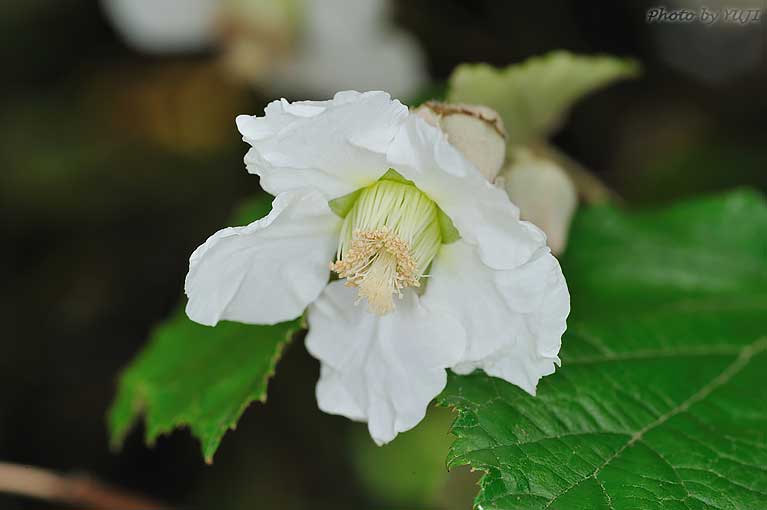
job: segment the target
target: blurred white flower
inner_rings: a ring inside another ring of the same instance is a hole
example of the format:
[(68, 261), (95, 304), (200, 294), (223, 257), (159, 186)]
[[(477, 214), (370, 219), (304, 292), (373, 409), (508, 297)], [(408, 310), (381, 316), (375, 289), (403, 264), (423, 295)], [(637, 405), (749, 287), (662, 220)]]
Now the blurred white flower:
[(570, 226), (578, 201), (576, 189), (570, 177), (552, 160), (536, 156), (526, 149), (518, 148), (514, 153), (514, 158), (503, 170), (496, 183), (507, 192), (511, 201), (520, 208), (521, 218), (536, 225), (546, 233), (548, 245), (555, 254), (561, 254), (566, 247)]
[(152, 54), (184, 53), (204, 49), (215, 41), (215, 30), (216, 16), (219, 6), (219, 0), (100, 0), (105, 12), (119, 34), (127, 44), (137, 50)]
[[(307, 350), (321, 361), (321, 376), (316, 390), (320, 409), (367, 423), (373, 439), (380, 445), (416, 425), (424, 416), (428, 404), (446, 384), (446, 367), (463, 374), (479, 367), (534, 394), (538, 379), (554, 371), (569, 309), (569, 294), (559, 265), (546, 246), (543, 232), (520, 219), (517, 208), (447, 141), (443, 133), (382, 92), (340, 92), (331, 101), (271, 102), (264, 117), (239, 116), (236, 123), (251, 147), (245, 159), (249, 171), (260, 176), (263, 188), (276, 196), (270, 215), (247, 226), (222, 229), (192, 253), (185, 289), (189, 299), (186, 312), (192, 320), (212, 326), (222, 319), (269, 325), (297, 317), (308, 307)], [(328, 284), (332, 271), (340, 278)]]
[(220, 0), (219, 29), (221, 53), (221, 60), (225, 69), (236, 78), (260, 87), (268, 87), (276, 70), (285, 62), (291, 58), (297, 45), (298, 33), (306, 21), (304, 0)]
[(325, 97), (340, 89), (353, 89), (364, 90), (382, 87), (395, 96), (414, 95), (427, 79), (424, 55), (416, 40), (404, 31), (395, 28), (390, 19), (390, 2), (386, 0), (306, 0), (305, 27), (301, 30), (297, 50), (275, 73), (273, 84), (274, 90), (283, 91), (288, 90), (292, 93), (317, 95)]
[(389, 0), (183, 0), (102, 0), (105, 12), (126, 43), (141, 51), (156, 54), (196, 51), (214, 45), (219, 47), (225, 68), (237, 77), (280, 94), (326, 96), (339, 89), (353, 88), (358, 89), (385, 88), (402, 97), (415, 94), (427, 79), (424, 55), (415, 39), (392, 24)]

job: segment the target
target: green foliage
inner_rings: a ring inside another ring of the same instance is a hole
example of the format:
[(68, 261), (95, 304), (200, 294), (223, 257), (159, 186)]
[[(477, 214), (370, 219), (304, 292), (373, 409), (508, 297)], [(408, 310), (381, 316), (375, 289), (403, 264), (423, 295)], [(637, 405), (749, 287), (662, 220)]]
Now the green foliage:
[(449, 466), (468, 465), (485, 471), (476, 505), (486, 510), (519, 508), (584, 509), (761, 509), (767, 501), (767, 401), (765, 394), (767, 363), (767, 211), (763, 196), (747, 191), (689, 202), (660, 210), (628, 213), (607, 207), (588, 210), (576, 218), (567, 255), (562, 262), (570, 286), (573, 308), (561, 355), (563, 368), (540, 382), (537, 397), (532, 398), (514, 386), (478, 372), (464, 377), (452, 375), (440, 403), (456, 407), (459, 414), (452, 430), (457, 437), (448, 457)]
[[(153, 332), (148, 344), (120, 377), (118, 393), (109, 414), (109, 425), (113, 447), (119, 447), (130, 429), (141, 414), (145, 415), (147, 443), (153, 444), (157, 437), (181, 426), (188, 426), (193, 434), (201, 440), (204, 459), (210, 462), (226, 431), (234, 427), (247, 406), (254, 400), (265, 401), (268, 382), (284, 347), (300, 327), (300, 319), (268, 327), (224, 322), (213, 328), (197, 324), (188, 319), (182, 309)], [(269, 208), (269, 200), (260, 199), (244, 204), (236, 215), (236, 224), (248, 223), (266, 214)]]
[(504, 122), (510, 144), (524, 144), (547, 137), (555, 130), (571, 106), (585, 95), (618, 80), (636, 76), (640, 72), (636, 61), (606, 56), (582, 56), (563, 51), (555, 51), (500, 70), (487, 64), (464, 64), (457, 67), (449, 79), (447, 100), (451, 102), (484, 104), (498, 111)]

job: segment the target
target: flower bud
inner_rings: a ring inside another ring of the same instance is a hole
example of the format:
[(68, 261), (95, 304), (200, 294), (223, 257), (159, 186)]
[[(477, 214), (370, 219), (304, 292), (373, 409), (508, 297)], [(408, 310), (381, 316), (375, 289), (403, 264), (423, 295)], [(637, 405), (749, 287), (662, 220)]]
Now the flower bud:
[(429, 101), (416, 109), (415, 112), (429, 123), (440, 128), (448, 136), (448, 141), (460, 151), (490, 182), (494, 181), (504, 162), (506, 151), (506, 133), (501, 119), (497, 112), (487, 107), (480, 105), (454, 104)]
[(496, 184), (507, 192), (512, 202), (520, 208), (521, 219), (532, 222), (546, 233), (549, 246), (554, 254), (561, 254), (566, 247), (570, 224), (577, 205), (577, 193), (574, 185), (569, 176), (554, 161), (536, 156), (524, 149), (518, 149), (513, 160), (508, 163), (499, 176)]

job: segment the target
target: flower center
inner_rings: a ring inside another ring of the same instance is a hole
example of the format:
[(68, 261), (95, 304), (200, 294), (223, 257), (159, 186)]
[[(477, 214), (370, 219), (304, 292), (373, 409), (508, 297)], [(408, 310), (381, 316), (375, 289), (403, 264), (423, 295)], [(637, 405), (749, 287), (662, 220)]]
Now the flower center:
[(439, 249), (442, 240), (437, 205), (412, 184), (384, 179), (362, 190), (346, 216), (342, 225), (336, 262), (330, 266), (340, 277), (347, 279), (347, 285), (359, 287), (358, 300), (367, 299), (370, 312), (383, 315), (393, 310), (394, 306), (393, 296), (402, 297), (402, 290), (409, 287), (419, 287), (421, 278)]

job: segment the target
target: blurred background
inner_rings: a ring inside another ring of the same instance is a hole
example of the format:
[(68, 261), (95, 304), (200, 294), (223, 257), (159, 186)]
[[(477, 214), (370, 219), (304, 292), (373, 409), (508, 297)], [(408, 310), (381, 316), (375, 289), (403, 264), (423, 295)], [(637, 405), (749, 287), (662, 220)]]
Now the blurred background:
[[(480, 60), (503, 66), (555, 49), (636, 57), (644, 66), (643, 78), (614, 86), (579, 103), (554, 142), (600, 177), (630, 204), (650, 204), (745, 185), (767, 190), (767, 21), (740, 25), (647, 24), (648, 2), (545, 2), (385, 0), (4, 0), (0, 6), (0, 140), (1, 318), (6, 327), (0, 350), (0, 461), (34, 465), (67, 475), (82, 474), (173, 506), (226, 509), (469, 508), (477, 475), (444, 467), (450, 412), (432, 409), (426, 421), (387, 447), (376, 449), (363, 427), (318, 411), (313, 395), (319, 367), (298, 341), (289, 346), (270, 385), (268, 403), (251, 405), (235, 432), (227, 434), (212, 466), (203, 463), (196, 440), (183, 430), (164, 438), (151, 450), (142, 445), (142, 428), (135, 429), (121, 452), (109, 451), (105, 421), (118, 373), (141, 348), (151, 329), (178, 305), (190, 251), (223, 225), (241, 199), (261, 193), (257, 177), (246, 174), (242, 160), (246, 150), (233, 122), (238, 113), (260, 114), (270, 98), (325, 99), (338, 89), (384, 89), (410, 104), (442, 94), (446, 78), (457, 63)], [(0, 493), (0, 509), (62, 508)], [(698, 2), (675, 1), (665, 6), (698, 8)], [(761, 9), (764, 2), (741, 2)], [(711, 0), (709, 8), (729, 5)]]

